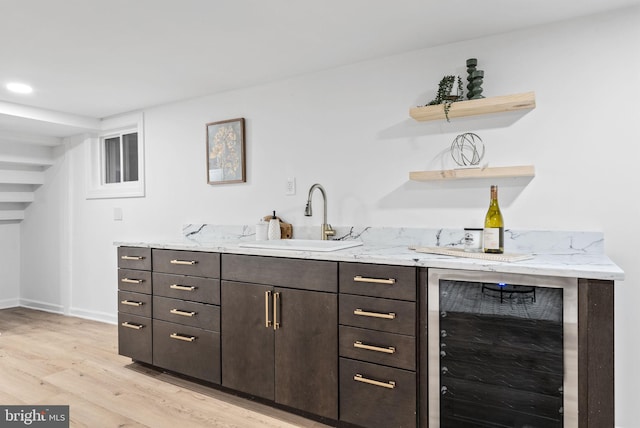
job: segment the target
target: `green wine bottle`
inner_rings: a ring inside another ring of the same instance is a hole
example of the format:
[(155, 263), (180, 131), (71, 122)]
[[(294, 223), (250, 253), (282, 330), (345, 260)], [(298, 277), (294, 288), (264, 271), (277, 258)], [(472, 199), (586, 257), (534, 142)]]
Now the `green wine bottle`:
[(483, 247), (485, 253), (496, 253), (500, 254), (504, 252), (504, 221), (498, 203), (498, 189), (496, 185), (491, 185), (491, 198), (489, 207), (485, 219), (483, 234)]

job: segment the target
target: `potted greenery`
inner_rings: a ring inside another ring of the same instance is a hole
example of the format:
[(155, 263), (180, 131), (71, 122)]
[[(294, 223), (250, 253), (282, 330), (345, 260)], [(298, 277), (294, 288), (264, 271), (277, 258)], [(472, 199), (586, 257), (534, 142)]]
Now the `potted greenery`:
[[(445, 116), (448, 122), (450, 122), (449, 116), (448, 116), (450, 109), (452, 103), (463, 99), (463, 90), (462, 81), (459, 76), (449, 75), (445, 75), (439, 83), (436, 98), (428, 103), (427, 105), (436, 105), (443, 104)], [(454, 92), (454, 85), (457, 81), (457, 86)]]

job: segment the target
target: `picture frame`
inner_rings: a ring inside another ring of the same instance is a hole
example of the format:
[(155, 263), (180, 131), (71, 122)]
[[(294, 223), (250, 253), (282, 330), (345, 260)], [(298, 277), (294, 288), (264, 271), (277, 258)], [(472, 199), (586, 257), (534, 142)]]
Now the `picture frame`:
[(246, 182), (245, 128), (245, 118), (232, 119), (208, 123), (206, 124), (207, 174), (207, 180), (208, 184), (221, 184)]

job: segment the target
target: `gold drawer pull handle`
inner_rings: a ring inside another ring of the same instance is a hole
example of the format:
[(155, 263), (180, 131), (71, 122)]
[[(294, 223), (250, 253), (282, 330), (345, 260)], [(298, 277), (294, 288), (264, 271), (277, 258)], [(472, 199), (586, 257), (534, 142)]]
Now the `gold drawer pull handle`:
[(140, 284), (145, 281), (141, 279), (136, 279), (124, 278), (120, 281), (124, 283), (136, 284)]
[(391, 285), (395, 284), (396, 280), (393, 278), (386, 279), (382, 278), (373, 278), (363, 277), (359, 275), (352, 279), (356, 282), (368, 283), (385, 284)]
[(176, 290), (185, 291), (194, 291), (198, 288), (197, 287), (193, 286), (185, 286), (176, 284), (172, 284), (169, 288)]
[(391, 346), (389, 347), (379, 347), (362, 343), (361, 341), (356, 341), (353, 346), (356, 348), (374, 351), (389, 354), (394, 354), (396, 350), (396, 348)]
[(179, 260), (175, 259), (170, 261), (171, 264), (182, 265), (193, 265), (197, 264), (197, 261), (191, 260)]
[(146, 257), (140, 256), (131, 256), (123, 255), (125, 256), (121, 256), (121, 260), (139, 261), (144, 259)]
[(123, 322), (120, 324), (124, 327), (130, 328), (132, 329), (139, 330), (143, 328), (145, 326), (141, 324), (136, 324), (127, 322)]
[(171, 309), (170, 312), (171, 314), (189, 317), (192, 317), (196, 315), (196, 312), (190, 311), (190, 312), (177, 309)]
[(386, 319), (390, 319), (391, 320), (395, 319), (396, 315), (396, 314), (392, 312), (388, 313), (368, 312), (358, 308), (353, 311), (354, 315), (370, 317)]
[(279, 302), (281, 297), (279, 292), (274, 292), (273, 295), (273, 326), (274, 330), (281, 328), (281, 324), (278, 319), (278, 311), (280, 303)]
[(265, 327), (268, 328), (272, 325), (272, 322), (270, 318), (270, 313), (271, 291), (265, 291)]
[(394, 389), (396, 385), (395, 381), (381, 382), (376, 380), (370, 379), (364, 377), (360, 374), (355, 374), (353, 378), (355, 382), (356, 381), (390, 389)]
[(135, 301), (123, 300), (122, 299), (121, 304), (131, 306), (141, 307), (144, 303), (144, 302)]
[(170, 338), (183, 341), (189, 342), (193, 342), (197, 339), (196, 338), (195, 336), (187, 336), (176, 333), (172, 333), (171, 335), (170, 333)]

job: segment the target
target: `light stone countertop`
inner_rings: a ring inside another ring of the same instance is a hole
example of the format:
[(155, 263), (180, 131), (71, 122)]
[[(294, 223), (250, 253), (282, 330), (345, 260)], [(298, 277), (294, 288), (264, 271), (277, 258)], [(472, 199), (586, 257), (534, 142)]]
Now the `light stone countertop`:
[[(532, 254), (534, 258), (516, 262), (499, 262), (421, 253), (411, 250), (409, 246), (438, 246), (454, 248), (462, 248), (463, 230), (386, 228), (359, 228), (357, 234), (354, 227), (336, 228), (338, 238), (344, 240), (361, 240), (363, 245), (346, 249), (327, 252), (253, 248), (240, 247), (242, 243), (255, 242), (255, 233), (251, 226), (186, 225), (183, 229), (183, 239), (178, 239), (173, 242), (130, 242), (122, 241), (113, 243), (118, 246), (150, 247), (151, 248), (198, 251), (348, 262), (354, 262), (495, 272), (610, 280), (624, 280), (624, 272), (603, 253), (604, 241), (601, 233), (593, 232), (525, 232), (505, 231), (505, 250), (509, 253)], [(294, 238), (310, 239), (302, 228), (294, 232)]]

